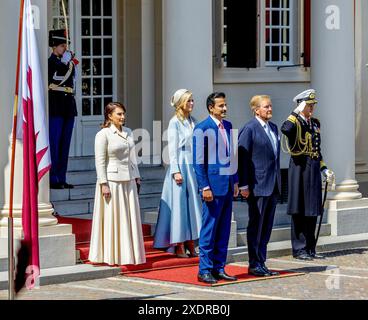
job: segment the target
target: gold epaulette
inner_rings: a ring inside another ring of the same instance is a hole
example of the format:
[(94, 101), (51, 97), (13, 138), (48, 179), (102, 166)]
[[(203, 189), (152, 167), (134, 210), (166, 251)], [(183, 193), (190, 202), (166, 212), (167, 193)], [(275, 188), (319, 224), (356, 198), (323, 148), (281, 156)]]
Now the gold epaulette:
[(297, 119), (294, 115), (290, 115), (287, 120), (295, 124), (297, 120)]

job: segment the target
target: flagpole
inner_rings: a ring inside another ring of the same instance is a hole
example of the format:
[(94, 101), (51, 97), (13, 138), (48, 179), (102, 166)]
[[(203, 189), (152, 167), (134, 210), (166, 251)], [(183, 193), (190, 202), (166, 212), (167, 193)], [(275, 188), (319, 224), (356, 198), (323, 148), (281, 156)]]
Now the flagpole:
[(13, 210), (14, 188), (15, 163), (16, 143), (16, 139), (18, 116), (19, 85), (20, 73), (21, 50), (23, 27), (24, 5), (25, 0), (21, 0), (20, 3), (19, 29), (18, 32), (18, 53), (17, 58), (16, 77), (15, 90), (13, 112), (13, 127), (12, 134), (11, 157), (10, 183), (9, 204), (8, 231), (8, 277), (9, 281), (8, 288), (8, 300), (14, 300), (15, 294), (15, 281), (14, 272), (15, 268), (14, 261), (14, 221)]

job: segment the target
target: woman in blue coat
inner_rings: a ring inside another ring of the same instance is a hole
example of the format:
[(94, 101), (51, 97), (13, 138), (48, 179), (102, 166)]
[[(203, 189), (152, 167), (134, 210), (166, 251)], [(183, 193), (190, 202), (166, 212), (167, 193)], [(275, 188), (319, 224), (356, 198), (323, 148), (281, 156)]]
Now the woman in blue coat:
[(176, 112), (175, 116), (171, 119), (168, 129), (168, 146), (170, 165), (167, 171), (164, 183), (159, 209), (159, 213), (154, 240), (154, 247), (160, 249), (164, 249), (177, 255), (182, 258), (188, 258), (186, 251), (188, 250), (189, 256), (194, 257), (198, 256), (195, 250), (195, 240), (199, 239), (201, 224), (201, 201), (198, 192), (198, 188), (193, 165), (192, 138), (195, 122), (191, 115), (194, 105), (192, 93), (185, 89), (181, 89), (176, 92), (172, 98), (171, 105), (175, 108)]

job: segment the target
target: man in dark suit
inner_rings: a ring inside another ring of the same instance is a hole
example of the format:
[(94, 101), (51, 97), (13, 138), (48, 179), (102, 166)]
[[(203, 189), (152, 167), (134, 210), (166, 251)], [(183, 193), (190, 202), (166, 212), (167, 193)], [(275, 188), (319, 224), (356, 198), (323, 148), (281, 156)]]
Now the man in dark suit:
[(247, 231), (247, 235), (249, 262), (249, 274), (261, 277), (278, 275), (278, 273), (269, 270), (266, 265), (267, 246), (271, 235), (276, 207), (281, 188), (280, 159), (280, 141), (277, 126), (270, 121), (272, 117), (272, 103), (270, 97), (265, 95), (261, 96), (256, 96), (251, 99), (250, 106), (255, 116), (251, 121), (246, 124), (239, 134), (239, 146), (238, 150), (239, 162), (239, 188), (243, 197), (247, 198), (249, 207), (249, 222)]
[(225, 271), (225, 267), (227, 256), (228, 243), (230, 234), (232, 211), (232, 206), (233, 196), (238, 196), (238, 180), (236, 164), (232, 146), (231, 131), (232, 127), (231, 123), (225, 120), (227, 110), (226, 97), (224, 93), (212, 93), (207, 100), (207, 108), (210, 114), (208, 118), (195, 127), (193, 139), (193, 160), (199, 191), (202, 195), (203, 205), (202, 225), (199, 242), (200, 252), (200, 260), (198, 280), (210, 284), (214, 284), (219, 280), (236, 281), (236, 278), (228, 275)]

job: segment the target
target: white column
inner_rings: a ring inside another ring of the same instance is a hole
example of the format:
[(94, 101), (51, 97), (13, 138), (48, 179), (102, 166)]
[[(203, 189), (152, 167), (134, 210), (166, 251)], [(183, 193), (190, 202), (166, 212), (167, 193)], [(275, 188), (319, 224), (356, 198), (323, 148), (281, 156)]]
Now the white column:
[[(2, 70), (0, 77), (1, 77), (0, 97), (2, 97), (3, 109), (2, 113), (3, 125), (1, 128), (0, 148), (2, 151), (0, 155), (0, 161), (3, 165), (0, 171), (0, 226), (7, 225), (7, 217), (9, 213), (10, 162), (11, 154), (11, 137), (13, 109), (16, 63), (17, 36), (18, 29), (19, 1), (9, 1), (1, 1), (0, 19), (1, 29), (1, 38), (6, 40), (6, 45), (0, 47), (0, 58)], [(18, 142), (17, 146), (15, 176), (14, 195), (14, 207), (15, 227), (21, 227), (22, 190), (23, 186), (23, 162), (22, 143)], [(48, 176), (41, 181), (39, 188), (39, 206), (40, 226), (47, 226), (57, 224), (57, 219), (52, 216), (53, 209), (49, 201), (49, 191)], [(47, 23), (43, 29), (42, 27), (36, 32), (39, 43), (40, 55), (41, 61), (47, 61), (48, 49), (45, 45), (47, 42)], [(45, 2), (37, 1), (33, 1), (33, 5), (37, 5), (36, 14), (40, 13), (40, 17), (35, 18), (47, 17), (47, 7)], [(45, 87), (47, 87), (47, 63), (42, 63), (45, 82)], [(39, 26), (44, 26), (40, 22)]]
[[(2, 124), (0, 128), (0, 244), (0, 256), (7, 256), (7, 218), (9, 214), (9, 203), (10, 151), (12, 124), (16, 62), (17, 38), (19, 7), (20, 1), (2, 0), (0, 6), (0, 38), (5, 40), (6, 45), (0, 46), (0, 58), (2, 71), (0, 75), (0, 94), (2, 101)], [(58, 224), (56, 218), (52, 215), (53, 209), (49, 199), (49, 186), (47, 175), (41, 182), (39, 186), (39, 239), (41, 268), (51, 268), (74, 265), (76, 260), (75, 251), (75, 237), (72, 233), (71, 225)], [(41, 0), (33, 0), (32, 4), (36, 6), (35, 12), (39, 13), (39, 23), (40, 29), (36, 30), (41, 64), (44, 81), (45, 95), (47, 97), (48, 37), (47, 22), (47, 1)], [(23, 150), (21, 142), (17, 142), (16, 163), (14, 193), (14, 239), (21, 239), (23, 235), (21, 222), (23, 185)]]
[(316, 89), (319, 102), (317, 109), (317, 116), (321, 121), (322, 131), (323, 154), (328, 167), (336, 173), (336, 192), (330, 194), (329, 199), (342, 200), (357, 199), (361, 198), (361, 194), (357, 191), (359, 186), (355, 178), (355, 78), (354, 35), (354, 1), (338, 0), (312, 0), (312, 62), (311, 75), (312, 87)]
[(366, 18), (368, 10), (368, 2), (365, 0), (356, 0), (356, 12), (355, 27), (356, 33), (355, 38), (356, 60), (356, 158), (356, 173), (358, 182), (368, 181), (368, 126), (366, 125), (368, 122), (368, 70), (367, 66), (368, 60), (368, 40), (366, 34), (366, 30), (368, 30), (368, 22)]
[(206, 98), (213, 90), (213, 70), (212, 25), (212, 0), (163, 0), (163, 113), (163, 129), (167, 128), (168, 123), (174, 113), (173, 109), (170, 105), (170, 98), (177, 89), (185, 88), (193, 92), (196, 105), (194, 111), (194, 115), (198, 120), (202, 120), (208, 113), (206, 107)]

